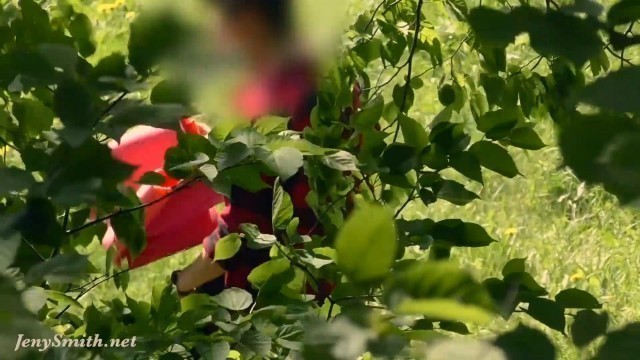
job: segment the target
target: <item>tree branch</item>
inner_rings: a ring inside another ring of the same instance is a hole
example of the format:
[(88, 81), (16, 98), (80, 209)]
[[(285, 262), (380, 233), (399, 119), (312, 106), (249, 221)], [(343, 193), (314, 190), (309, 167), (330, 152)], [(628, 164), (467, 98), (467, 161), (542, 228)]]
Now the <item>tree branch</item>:
[(415, 187), (409, 195), (407, 200), (396, 212), (394, 218), (397, 218), (402, 212), (414, 199), (414, 195), (417, 190), (417, 187)]
[(0, 143), (4, 144), (4, 146), (8, 147), (14, 150), (15, 151), (19, 152), (19, 149), (8, 142), (4, 137), (0, 136)]
[[(421, 25), (421, 13), (424, 2), (424, 0), (418, 0), (416, 11), (416, 21), (414, 33), (414, 37), (412, 45), (407, 62), (408, 67), (406, 80), (403, 94), (403, 98), (401, 104), (398, 117), (394, 121), (394, 123), (399, 121), (400, 115), (404, 110), (408, 96), (411, 81), (412, 77), (413, 65), (413, 61), (418, 45), (420, 31)], [(400, 126), (398, 123), (393, 139), (394, 143), (397, 140), (399, 133)]]
[[(74, 300), (78, 300), (83, 296), (105, 282), (114, 278), (122, 274), (130, 271), (132, 269), (126, 269), (110, 276), (105, 278), (79, 293), (74, 299)], [(68, 305), (63, 309), (53, 318), (58, 319), (70, 308), (70, 305)]]
[(72, 229), (66, 232), (69, 235), (74, 234), (85, 229), (121, 215), (131, 213), (145, 208), (153, 205), (167, 198), (188, 187), (192, 185), (201, 179), (201, 177), (197, 177), (178, 186), (174, 190), (159, 198), (150, 202), (131, 208), (127, 209), (122, 209), (113, 213), (106, 215), (95, 220), (87, 223), (74, 229)]
[(123, 91), (120, 96), (110, 103), (108, 106), (100, 115), (94, 122), (93, 127), (97, 126), (99, 122), (113, 110), (129, 93), (128, 91)]

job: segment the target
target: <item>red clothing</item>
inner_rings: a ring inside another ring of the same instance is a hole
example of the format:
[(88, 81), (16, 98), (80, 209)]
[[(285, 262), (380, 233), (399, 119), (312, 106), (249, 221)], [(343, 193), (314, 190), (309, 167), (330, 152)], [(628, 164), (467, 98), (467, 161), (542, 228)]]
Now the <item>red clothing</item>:
[[(258, 117), (268, 115), (291, 116), (288, 129), (300, 132), (310, 125), (310, 114), (316, 102), (315, 83), (315, 75), (307, 64), (300, 62), (278, 70), (263, 80), (255, 83), (239, 96), (238, 107), (244, 111), (246, 116)], [(216, 241), (226, 233), (240, 233), (240, 225), (246, 223), (255, 224), (264, 234), (272, 233), (272, 210), (273, 190), (269, 188), (253, 193), (235, 186), (231, 190), (231, 197), (225, 200), (226, 207), (220, 214), (220, 226), (213, 235), (203, 241), (208, 256), (213, 257)], [(306, 202), (306, 197), (310, 191), (308, 180), (301, 168), (298, 173), (284, 183), (282, 188), (290, 194), (294, 208), (294, 216), (300, 219), (298, 231), (303, 234), (319, 234), (321, 230), (313, 211)], [(227, 271), (225, 286), (245, 288), (248, 286), (247, 277), (253, 268), (264, 262), (269, 260), (269, 250), (252, 250), (244, 247), (231, 259), (220, 262)], [(273, 184), (276, 178), (264, 176), (266, 184)]]

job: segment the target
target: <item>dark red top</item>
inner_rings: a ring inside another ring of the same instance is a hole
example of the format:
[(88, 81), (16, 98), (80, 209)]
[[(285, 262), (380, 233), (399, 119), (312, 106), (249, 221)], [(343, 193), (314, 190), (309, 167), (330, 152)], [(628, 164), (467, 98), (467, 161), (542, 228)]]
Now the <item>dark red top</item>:
[[(264, 79), (251, 85), (239, 98), (238, 106), (245, 114), (254, 118), (266, 115), (273, 115), (291, 117), (288, 129), (301, 132), (310, 125), (311, 112), (316, 103), (316, 91), (315, 74), (312, 67), (306, 61), (288, 64)], [(240, 225), (246, 223), (254, 224), (265, 234), (273, 233), (272, 224), (272, 209), (273, 189), (269, 188), (253, 193), (236, 186), (232, 186), (230, 199), (226, 199), (226, 206), (220, 215), (222, 222), (221, 233), (213, 236), (205, 247), (211, 257), (218, 237), (224, 236), (224, 224), (228, 233), (240, 233)], [(301, 168), (298, 173), (284, 183), (283, 188), (290, 195), (294, 208), (294, 216), (300, 219), (298, 231), (302, 234), (319, 234), (321, 230), (313, 211), (305, 200), (310, 190), (308, 179)], [(248, 288), (247, 277), (252, 269), (269, 259), (269, 250), (252, 250), (244, 246), (233, 258), (220, 263), (227, 271), (225, 287)], [(273, 184), (275, 178), (265, 176), (266, 183)]]

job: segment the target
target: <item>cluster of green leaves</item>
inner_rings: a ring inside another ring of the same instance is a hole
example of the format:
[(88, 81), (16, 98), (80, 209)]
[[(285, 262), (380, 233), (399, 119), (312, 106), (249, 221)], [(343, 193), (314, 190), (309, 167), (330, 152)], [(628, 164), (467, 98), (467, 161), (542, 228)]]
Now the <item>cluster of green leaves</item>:
[[(109, 255), (103, 270), (88, 261), (106, 230), (104, 221), (109, 219), (120, 239), (136, 254), (145, 249), (144, 210), (147, 206), (119, 186), (134, 169), (111, 158), (107, 140), (119, 140), (127, 129), (140, 124), (176, 129), (181, 118), (196, 113), (182, 84), (157, 80), (158, 64), (192, 31), (168, 10), (142, 16), (132, 23), (127, 56), (115, 53), (93, 64), (86, 60), (97, 50), (90, 19), (71, 3), (24, 0), (3, 5), (0, 27), (0, 98), (0, 142), (15, 155), (0, 167), (0, 279), (3, 300), (0, 341), (12, 349), (19, 333), (42, 337), (54, 331), (72, 338), (98, 334), (104, 339), (137, 337), (135, 349), (52, 349), (48, 354), (98, 355), (104, 358), (219, 359), (227, 358), (354, 359), (364, 355), (383, 358), (438, 358), (459, 346), (470, 360), (488, 352), (505, 359), (555, 359), (557, 350), (543, 332), (523, 325), (488, 342), (460, 345), (447, 334), (469, 334), (468, 323), (484, 325), (496, 317), (522, 312), (553, 330), (569, 334), (575, 345), (581, 348), (604, 336), (597, 359), (624, 359), (637, 345), (638, 323), (612, 330), (598, 300), (580, 289), (568, 289), (552, 296), (525, 270), (525, 259), (514, 259), (504, 266), (501, 277), (479, 281), (448, 259), (455, 247), (485, 247), (497, 241), (480, 225), (456, 219), (402, 219), (402, 210), (414, 200), (432, 208), (443, 201), (462, 206), (481, 198), (472, 189), (483, 184), (483, 172), (490, 171), (509, 179), (521, 175), (507, 148), (538, 150), (545, 146), (536, 133), (534, 119), (549, 113), (558, 124), (565, 162), (585, 181), (603, 184), (626, 203), (638, 196), (637, 165), (631, 157), (638, 143), (637, 102), (638, 67), (630, 65), (609, 73), (607, 50), (622, 52), (638, 42), (630, 26), (626, 32), (617, 28), (637, 21), (637, 2), (624, 0), (612, 7), (602, 21), (602, 8), (587, 0), (561, 7), (549, 0), (546, 10), (533, 7), (526, 1), (508, 10), (484, 7), (470, 8), (465, 1), (450, 0), (439, 3), (469, 32), (450, 57), (443, 56), (451, 46), (440, 41), (426, 15), (428, 4), (422, 0), (384, 0), (357, 18), (349, 33), (353, 43), (323, 79), (309, 128), (300, 133), (287, 130), (287, 118), (266, 117), (253, 124), (216, 124), (208, 137), (179, 133), (179, 144), (165, 153), (165, 173), (183, 181), (174, 192), (201, 180), (228, 196), (232, 185), (251, 191), (273, 189), (272, 234), (261, 234), (253, 224), (243, 224), (241, 233), (227, 236), (216, 244), (216, 261), (234, 258), (244, 240), (251, 249), (270, 249), (271, 259), (252, 271), (248, 279), (258, 295), (231, 288), (214, 297), (195, 295), (179, 299), (169, 284), (155, 284), (150, 302), (115, 299), (84, 307), (77, 301), (102, 282), (113, 281), (124, 291), (128, 283), (127, 273), (114, 270)], [(446, 68), (466, 43), (483, 68), (478, 77), (451, 71), (440, 79), (438, 95), (443, 110), (432, 120), (418, 119), (410, 110), (429, 70)], [(324, 236), (301, 233), (286, 184), (300, 169), (309, 177), (311, 192), (306, 200), (316, 214)], [(507, 64), (508, 47), (522, 33), (528, 34), (531, 46), (539, 55), (531, 69)], [(405, 76), (399, 83), (371, 81), (372, 69), (378, 65)], [(323, 294), (325, 280), (337, 285), (322, 303), (305, 294), (307, 285)], [(352, 109), (354, 81), (362, 86), (363, 109)], [(433, 68), (418, 74), (413, 62), (419, 56), (430, 60)], [(158, 184), (165, 180), (157, 173), (147, 173), (139, 183)], [(605, 75), (587, 86), (583, 69), (588, 62), (593, 75)], [(424, 257), (408, 257), (408, 250), (420, 248)], [(474, 123), (460, 121), (468, 113)], [(429, 343), (427, 353), (416, 344)], [(543, 61), (549, 71), (536, 70)], [(277, 180), (265, 183), (265, 173)], [(346, 212), (355, 198), (355, 211)]]

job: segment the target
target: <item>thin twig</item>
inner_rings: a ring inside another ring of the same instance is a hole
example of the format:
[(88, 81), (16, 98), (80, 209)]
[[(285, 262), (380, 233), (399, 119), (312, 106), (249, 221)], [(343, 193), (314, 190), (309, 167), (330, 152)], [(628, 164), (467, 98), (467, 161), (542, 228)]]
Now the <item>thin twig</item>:
[(383, 1), (379, 3), (377, 7), (375, 9), (371, 17), (371, 18), (367, 24), (364, 31), (366, 33), (374, 21), (376, 17), (378, 12), (386, 2), (386, 0), (383, 0)]
[[(422, 8), (425, 0), (418, 0), (416, 11), (416, 24), (414, 32), (414, 37), (412, 45), (407, 62), (407, 67), (408, 65), (406, 80), (404, 88), (403, 96), (400, 107), (398, 116), (394, 121), (394, 123), (399, 121), (400, 117), (405, 108), (408, 97), (409, 91), (411, 87), (410, 85), (412, 77), (413, 65), (413, 59), (417, 49), (418, 45), (421, 23)], [(393, 140), (394, 142), (397, 140), (399, 133), (400, 126), (399, 123), (395, 132)]]
[(97, 126), (100, 121), (101, 120), (106, 116), (124, 99), (129, 93), (128, 91), (123, 91), (120, 96), (110, 103), (108, 106), (100, 115), (94, 122), (93, 127)]
[(85, 229), (121, 215), (131, 213), (145, 208), (153, 205), (160, 202), (182, 190), (192, 185), (201, 179), (201, 177), (197, 177), (177, 187), (172, 191), (161, 197), (150, 202), (134, 207), (127, 209), (122, 209), (113, 213), (106, 215), (95, 220), (87, 223), (74, 229), (67, 231), (68, 235), (74, 234)]
[[(621, 61), (620, 65), (621, 69), (624, 65), (625, 57), (624, 58), (626, 48), (623, 48), (620, 55), (620, 61)], [(625, 33), (624, 32), (625, 37), (632, 33), (634, 25), (635, 25), (635, 21), (631, 23)], [(629, 64), (633, 65), (629, 60), (628, 62)]]
[[(130, 271), (132, 269), (126, 269), (103, 279), (95, 284), (79, 293), (74, 299), (74, 300), (78, 300), (83, 296), (105, 282), (110, 280), (122, 274)], [(53, 318), (58, 319), (70, 308), (70, 305), (68, 305), (63, 309)]]
[(417, 189), (415, 187), (409, 195), (407, 200), (396, 212), (394, 218), (397, 218), (402, 212), (414, 199), (414, 195)]
[(30, 242), (23, 238), (22, 239), (31, 249), (42, 261), (46, 261), (46, 260), (37, 250), (34, 245), (30, 243)]
[(8, 142), (4, 137), (0, 136), (0, 142), (4, 144), (4, 146), (6, 146), (14, 150), (19, 152), (19, 149), (13, 145)]

